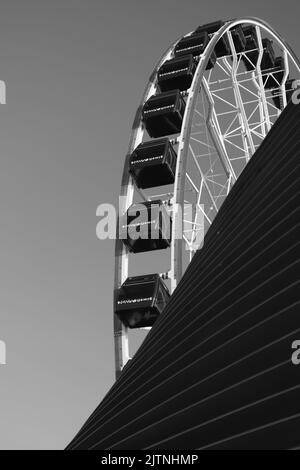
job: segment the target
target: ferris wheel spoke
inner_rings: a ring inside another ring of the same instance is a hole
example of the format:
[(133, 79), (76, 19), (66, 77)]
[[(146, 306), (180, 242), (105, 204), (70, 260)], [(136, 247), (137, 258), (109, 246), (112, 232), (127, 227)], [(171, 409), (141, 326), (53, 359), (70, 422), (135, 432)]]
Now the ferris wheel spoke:
[(204, 77), (202, 81), (203, 85), (203, 88), (209, 103), (209, 108), (207, 122), (207, 127), (209, 131), (211, 138), (214, 143), (215, 147), (220, 159), (220, 161), (227, 175), (232, 173), (232, 177), (236, 180), (236, 176), (228, 155), (224, 141), (224, 137), (221, 132), (219, 123), (217, 115), (215, 109), (215, 103), (205, 78)]
[(216, 206), (214, 198), (208, 185), (205, 177), (195, 155), (191, 146), (190, 145), (190, 150), (194, 160), (196, 164), (200, 174), (203, 181), (203, 185), (205, 186), (210, 197), (211, 202), (215, 208), (217, 210), (218, 210), (217, 206)]
[(259, 52), (256, 69), (257, 69), (258, 86), (262, 103), (264, 114), (264, 119), (266, 123), (267, 131), (269, 131), (271, 127), (271, 124), (269, 114), (268, 105), (267, 105), (265, 89), (263, 83), (262, 75), (261, 66), (263, 55), (264, 50), (262, 42), (261, 31), (259, 26), (256, 26), (256, 32), (258, 40)]

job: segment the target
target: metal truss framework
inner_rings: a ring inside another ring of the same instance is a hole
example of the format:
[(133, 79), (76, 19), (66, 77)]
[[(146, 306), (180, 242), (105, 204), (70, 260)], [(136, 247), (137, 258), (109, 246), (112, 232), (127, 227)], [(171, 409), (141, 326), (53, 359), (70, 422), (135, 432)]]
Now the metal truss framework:
[[(184, 118), (180, 134), (172, 138), (172, 143), (177, 152), (177, 161), (175, 183), (166, 193), (158, 194), (142, 191), (136, 187), (128, 169), (129, 156), (137, 146), (147, 138), (142, 119), (141, 112), (143, 104), (157, 92), (157, 71), (163, 63), (173, 57), (177, 40), (161, 58), (154, 71), (147, 86), (133, 125), (128, 154), (125, 163), (122, 181), (120, 213), (124, 215), (136, 196), (139, 201), (156, 200), (158, 197), (164, 201), (172, 218), (172, 238), (170, 252), (170, 264), (160, 276), (168, 281), (172, 293), (195, 252), (195, 240), (200, 248), (205, 234), (235, 182), (267, 134), (287, 103), (286, 94), (286, 82), (291, 72), (296, 80), (300, 75), (300, 63), (288, 45), (267, 23), (255, 18), (245, 18), (227, 22), (212, 36), (204, 52), (200, 57), (190, 89), (182, 93), (186, 103)], [(238, 25), (251, 25), (255, 26), (258, 43), (258, 56), (256, 64), (250, 62), (249, 52), (236, 52), (231, 30)], [(271, 69), (262, 73), (261, 65), (264, 49), (262, 41), (266, 36), (273, 41), (277, 54), (284, 59), (283, 80), (279, 83)], [(128, 331), (116, 317), (114, 323), (116, 370), (117, 377), (129, 359)], [(122, 240), (117, 240), (115, 255), (115, 289), (119, 288), (128, 276), (130, 256)], [(213, 68), (206, 70), (207, 63), (218, 41), (226, 35), (230, 46), (230, 55), (218, 58)], [(177, 207), (183, 207), (185, 202), (191, 204), (195, 209), (193, 218), (183, 225)], [(277, 85), (270, 90), (265, 87), (266, 81), (271, 77)], [(275, 95), (282, 99), (282, 110), (276, 107), (273, 100)], [(245, 66), (245, 61), (249, 61), (252, 70), (248, 71)], [(182, 230), (182, 238), (175, 237), (178, 230)]]

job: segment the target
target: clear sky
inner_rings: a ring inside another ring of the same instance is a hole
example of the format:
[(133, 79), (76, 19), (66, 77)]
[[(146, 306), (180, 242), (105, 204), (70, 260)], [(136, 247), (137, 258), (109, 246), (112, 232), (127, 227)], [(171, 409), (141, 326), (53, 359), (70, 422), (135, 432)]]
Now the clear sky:
[(71, 439), (114, 382), (113, 336), (112, 332), (113, 242), (96, 239), (96, 207), (103, 202), (116, 203), (133, 118), (147, 80), (157, 60), (168, 45), (181, 35), (206, 22), (251, 15), (266, 19), (286, 38), (296, 53), (300, 54), (299, 24), (300, 8), (298, 0), (250, 0), (171, 1), (167, 0), (1, 0), (0, 5), (0, 79), (7, 83), (7, 105), (0, 105), (0, 209), (1, 219), (0, 242), (0, 338), (7, 344), (7, 366), (0, 366), (0, 449), (32, 449), (63, 448)]

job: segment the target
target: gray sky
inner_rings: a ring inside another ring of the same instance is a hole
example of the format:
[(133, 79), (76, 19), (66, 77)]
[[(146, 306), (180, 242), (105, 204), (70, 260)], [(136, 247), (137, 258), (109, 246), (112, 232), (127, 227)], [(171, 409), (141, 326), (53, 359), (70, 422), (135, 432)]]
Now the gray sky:
[(289, 42), (296, 53), (300, 54), (299, 23), (299, 1), (285, 0), (284, 6), (277, 0), (184, 1), (180, 3), (168, 0), (85, 0), (0, 0), (0, 79), (7, 83), (7, 105), (0, 105), (0, 136), (1, 160), (0, 183), (1, 245), (0, 282), (0, 339), (6, 341), (8, 365), (0, 367), (0, 449), (30, 449), (63, 448), (71, 439), (113, 383), (114, 376), (112, 320), (113, 242), (96, 239), (96, 209), (99, 203), (117, 201), (124, 158), (127, 148), (132, 120), (147, 80), (157, 60), (168, 45), (181, 35), (206, 22), (250, 15), (263, 18), (273, 25)]

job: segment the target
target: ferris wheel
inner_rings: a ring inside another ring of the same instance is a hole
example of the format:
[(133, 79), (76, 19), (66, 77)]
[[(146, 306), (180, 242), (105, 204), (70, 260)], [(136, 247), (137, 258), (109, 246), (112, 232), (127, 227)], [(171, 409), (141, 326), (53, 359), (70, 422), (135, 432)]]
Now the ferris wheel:
[(134, 120), (128, 151), (124, 166), (120, 195), (120, 218), (115, 250), (114, 332), (115, 342), (116, 374), (117, 378), (130, 358), (129, 331), (151, 328), (172, 294), (196, 251), (201, 248), (206, 233), (235, 182), (291, 98), (294, 90), (294, 80), (300, 79), (300, 63), (288, 44), (264, 21), (254, 18), (244, 18), (236, 20), (219, 21), (201, 26), (174, 42), (159, 61), (150, 78)]

